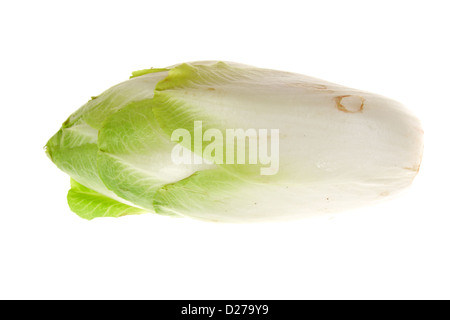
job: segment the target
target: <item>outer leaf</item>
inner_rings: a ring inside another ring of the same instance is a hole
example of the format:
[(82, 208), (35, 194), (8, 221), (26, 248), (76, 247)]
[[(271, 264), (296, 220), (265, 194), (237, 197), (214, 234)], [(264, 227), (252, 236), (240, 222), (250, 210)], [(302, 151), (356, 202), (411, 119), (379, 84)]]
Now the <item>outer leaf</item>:
[(110, 88), (98, 96), (94, 97), (67, 119), (63, 126), (68, 128), (82, 119), (86, 124), (95, 129), (99, 129), (104, 121), (111, 115), (123, 108), (131, 102), (152, 98), (154, 94), (154, 89), (157, 82), (163, 79), (167, 76), (167, 72), (156, 72), (147, 74), (128, 80)]
[(70, 189), (67, 197), (69, 206), (70, 206), (71, 210), (81, 217), (88, 220), (99, 217), (119, 217), (127, 215), (132, 215), (146, 213), (146, 211), (142, 209), (124, 204), (114, 200), (104, 195), (90, 189), (71, 179), (71, 189)]
[(165, 71), (169, 71), (169, 69), (163, 68), (152, 68), (150, 69), (145, 69), (132, 72), (132, 76), (129, 78), (133, 78), (148, 74), (153, 73), (155, 73)]
[(157, 211), (163, 210), (205, 219), (214, 216), (214, 220), (229, 221), (249, 221), (288, 218), (313, 212), (326, 212), (347, 209), (379, 200), (409, 185), (417, 172), (421, 157), (422, 133), (419, 121), (398, 103), (383, 97), (300, 75), (285, 72), (247, 67), (243, 68), (218, 63), (206, 65), (183, 64), (171, 69), (168, 77), (157, 84), (153, 101), (155, 118), (167, 134), (179, 128), (184, 128), (194, 134), (193, 121), (203, 121), (203, 129), (218, 128), (225, 134), (226, 128), (280, 129), (280, 172), (273, 176), (259, 176), (251, 165), (221, 165), (230, 175), (239, 178), (224, 186), (231, 179), (224, 179), (223, 174), (214, 171), (202, 172), (160, 190), (155, 199), (155, 207)]

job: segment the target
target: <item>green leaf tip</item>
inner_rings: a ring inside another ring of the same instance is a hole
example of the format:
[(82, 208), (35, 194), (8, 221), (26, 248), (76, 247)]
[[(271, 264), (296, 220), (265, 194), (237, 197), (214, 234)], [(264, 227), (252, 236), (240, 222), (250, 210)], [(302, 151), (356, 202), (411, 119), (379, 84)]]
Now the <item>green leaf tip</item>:
[(133, 215), (146, 213), (145, 210), (122, 203), (90, 189), (84, 186), (73, 179), (71, 179), (71, 188), (68, 193), (67, 198), (70, 209), (83, 219), (90, 220), (99, 217), (120, 217), (128, 215)]
[(151, 68), (149, 69), (145, 69), (132, 72), (132, 76), (130, 76), (130, 79), (141, 76), (152, 73), (162, 72), (164, 71), (168, 71), (171, 69), (161, 68)]

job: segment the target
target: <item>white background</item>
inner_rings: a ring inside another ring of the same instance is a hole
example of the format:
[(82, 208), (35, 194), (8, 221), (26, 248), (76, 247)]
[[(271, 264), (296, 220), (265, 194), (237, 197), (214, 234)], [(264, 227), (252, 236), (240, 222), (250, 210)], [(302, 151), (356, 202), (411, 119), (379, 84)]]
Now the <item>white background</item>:
[[(338, 299), (385, 299), (450, 298), (450, 243), (449, 176), (450, 63), (448, 1), (216, 1), (2, 1), (0, 5), (1, 157), (0, 298), (58, 298), (93, 299), (97, 298), (202, 299)], [(113, 219), (82, 220), (69, 210), (65, 200), (70, 178), (57, 169), (45, 155), (43, 147), (68, 116), (92, 96), (127, 78), (131, 71), (195, 60), (224, 60), (301, 73), (388, 96), (404, 103), (422, 120), (425, 133), (425, 151), (421, 170), (412, 187), (394, 200), (375, 206), (336, 215), (333, 219), (318, 218), (287, 223), (243, 225), (214, 224), (185, 219), (173, 219), (150, 214)]]

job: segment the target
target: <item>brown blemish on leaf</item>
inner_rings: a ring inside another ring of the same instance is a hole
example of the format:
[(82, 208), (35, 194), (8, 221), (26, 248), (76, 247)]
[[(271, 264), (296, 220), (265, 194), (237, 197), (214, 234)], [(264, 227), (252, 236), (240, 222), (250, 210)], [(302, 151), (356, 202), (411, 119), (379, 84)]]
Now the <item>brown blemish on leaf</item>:
[(365, 100), (364, 98), (360, 96), (350, 95), (341, 95), (343, 96), (339, 96), (335, 97), (336, 107), (337, 105), (338, 110), (349, 113), (353, 113), (362, 112), (363, 108), (364, 108)]
[(216, 89), (212, 87), (208, 87), (207, 90), (212, 91), (214, 91)]
[(417, 164), (417, 165), (410, 167), (403, 167), (403, 169), (409, 170), (417, 173), (418, 171), (419, 173), (420, 165), (421, 164)]

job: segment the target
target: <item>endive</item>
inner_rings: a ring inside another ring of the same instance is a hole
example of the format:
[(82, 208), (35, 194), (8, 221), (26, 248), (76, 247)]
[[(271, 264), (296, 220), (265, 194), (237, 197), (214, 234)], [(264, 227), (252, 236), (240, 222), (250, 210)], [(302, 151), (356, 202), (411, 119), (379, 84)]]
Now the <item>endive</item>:
[[(130, 79), (111, 88), (88, 102), (66, 120), (59, 131), (47, 142), (46, 151), (52, 161), (72, 178), (72, 187), (68, 195), (69, 207), (82, 218), (113, 217), (150, 212), (174, 216), (184, 216), (211, 221), (246, 222), (289, 219), (348, 209), (376, 202), (396, 193), (410, 184), (419, 170), (423, 146), (423, 133), (419, 120), (399, 103), (381, 96), (298, 74), (223, 62), (193, 62), (160, 69), (148, 69), (135, 72)], [(250, 161), (250, 152), (254, 146), (261, 148), (262, 136), (250, 136), (245, 142), (246, 161), (236, 161), (239, 151), (232, 153), (234, 140), (224, 138), (231, 129), (247, 132), (266, 133), (265, 139), (277, 139), (277, 144), (268, 144), (266, 152), (276, 163), (276, 168), (269, 168), (267, 160)], [(173, 156), (178, 152), (193, 155), (194, 161), (174, 161)], [(189, 133), (190, 138), (174, 139), (174, 132)], [(199, 134), (204, 143), (197, 144)]]

